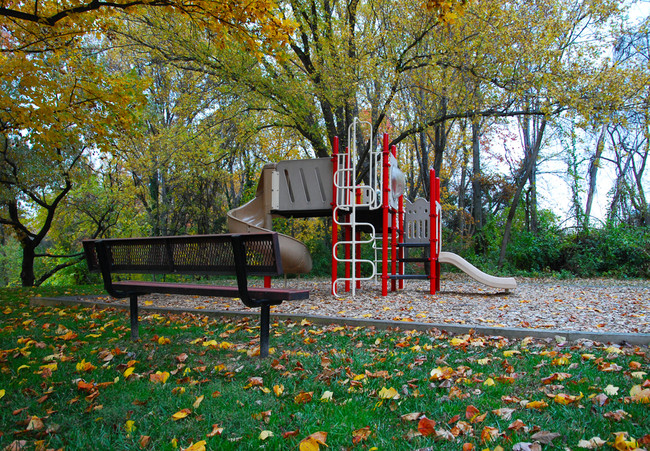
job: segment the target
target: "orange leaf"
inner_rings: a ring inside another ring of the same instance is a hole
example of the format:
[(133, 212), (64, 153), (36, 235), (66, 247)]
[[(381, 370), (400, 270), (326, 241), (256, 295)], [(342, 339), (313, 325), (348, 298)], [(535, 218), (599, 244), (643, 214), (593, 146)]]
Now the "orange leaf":
[(462, 451), (474, 451), (475, 448), (473, 444), (471, 443), (464, 443), (462, 447)]
[(497, 428), (486, 426), (481, 433), (481, 440), (483, 443), (494, 440), (499, 434), (499, 430)]
[(424, 417), (418, 422), (418, 430), (424, 437), (431, 435), (435, 433), (434, 426), (435, 428), (436, 423), (435, 421)]
[(294, 399), (295, 403), (299, 404), (303, 404), (307, 403), (311, 401), (313, 397), (313, 392), (305, 392), (303, 391), (296, 395)]
[(209, 438), (217, 435), (221, 435), (224, 429), (224, 428), (216, 424), (215, 423), (212, 427), (212, 431), (209, 433), (205, 436)]
[(282, 437), (285, 439), (286, 439), (290, 437), (294, 437), (298, 435), (299, 433), (299, 429), (293, 431), (289, 431), (282, 433)]
[(366, 439), (370, 436), (371, 432), (369, 426), (353, 431), (353, 438), (352, 440), (355, 445)]

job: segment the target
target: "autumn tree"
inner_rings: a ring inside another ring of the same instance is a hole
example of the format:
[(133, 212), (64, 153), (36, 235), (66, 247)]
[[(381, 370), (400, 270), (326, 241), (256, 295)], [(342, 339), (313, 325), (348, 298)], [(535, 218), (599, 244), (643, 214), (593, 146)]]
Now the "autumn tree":
[[(127, 133), (131, 125), (137, 122), (135, 114), (143, 86), (129, 74), (115, 74), (103, 66), (100, 56), (92, 52), (115, 22), (113, 13), (117, 11), (136, 12), (143, 8), (166, 7), (199, 23), (221, 43), (231, 40), (245, 43), (248, 50), (274, 47), (283, 42), (292, 26), (276, 14), (275, 5), (265, 1), (239, 2), (117, 1), (34, 1), (4, 4), (0, 8), (0, 149), (2, 156), (0, 172), (2, 178), (0, 223), (9, 228), (21, 244), (23, 251), (21, 282), (28, 287), (36, 282), (33, 264), (37, 248), (48, 233), (59, 205), (74, 187), (79, 163), (88, 159), (88, 150), (107, 147), (117, 134)], [(33, 208), (42, 208), (46, 213), (37, 220), (33, 218)]]

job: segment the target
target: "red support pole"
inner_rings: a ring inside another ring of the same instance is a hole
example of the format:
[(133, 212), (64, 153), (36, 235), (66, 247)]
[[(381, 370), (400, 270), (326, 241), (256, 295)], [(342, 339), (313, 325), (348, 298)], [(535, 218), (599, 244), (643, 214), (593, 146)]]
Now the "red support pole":
[[(436, 217), (437, 221), (436, 226), (437, 233), (436, 240), (436, 250), (435, 254), (436, 268), (436, 291), (440, 291), (440, 271), (439, 252), (441, 248), (441, 238), (442, 232), (441, 227), (442, 223), (441, 216), (441, 212), (436, 211)], [(436, 206), (440, 205), (440, 178), (436, 176), (435, 181), (435, 192)]]
[(389, 161), (388, 134), (384, 132), (383, 139), (383, 151), (382, 155), (383, 159), (382, 194), (382, 296), (386, 296), (388, 293), (388, 237), (388, 196), (390, 191), (389, 182)]
[[(399, 196), (398, 205), (398, 227), (397, 231), (398, 235), (398, 243), (401, 244), (404, 242), (404, 198), (403, 194)], [(403, 276), (404, 272), (404, 262), (400, 261), (398, 267), (398, 274)], [(398, 248), (398, 256), (399, 260), (402, 260), (404, 257), (404, 248), (400, 246)], [(400, 290), (404, 288), (404, 280), (400, 278), (399, 282), (399, 286), (398, 286)], [(393, 146), (393, 155), (397, 158), (396, 152), (396, 148), (397, 147)]]
[(335, 293), (335, 288), (336, 280), (338, 277), (338, 262), (336, 256), (336, 252), (338, 240), (337, 210), (336, 209), (338, 192), (335, 181), (336, 173), (338, 169), (338, 161), (339, 139), (338, 137), (334, 137), (333, 142), (332, 159), (331, 157), (332, 165), (332, 231), (332, 245), (331, 268), (331, 292), (333, 296)]
[(264, 287), (267, 288), (271, 288), (271, 276), (264, 276)]
[(430, 236), (429, 265), (430, 294), (436, 294), (436, 288), (439, 284), (436, 279), (438, 278), (437, 263), (437, 215), (435, 189), (435, 170), (431, 169), (429, 175), (430, 179), (429, 184), (430, 210)]
[[(397, 273), (397, 251), (398, 253), (397, 244), (397, 217), (398, 211), (395, 209), (391, 209), (391, 246), (392, 254), (391, 258), (392, 262), (391, 267), (391, 273), (396, 276)], [(397, 280), (393, 278), (391, 281), (391, 291), (396, 291), (397, 287)], [(396, 155), (396, 146), (392, 145), (390, 151), (394, 157)]]

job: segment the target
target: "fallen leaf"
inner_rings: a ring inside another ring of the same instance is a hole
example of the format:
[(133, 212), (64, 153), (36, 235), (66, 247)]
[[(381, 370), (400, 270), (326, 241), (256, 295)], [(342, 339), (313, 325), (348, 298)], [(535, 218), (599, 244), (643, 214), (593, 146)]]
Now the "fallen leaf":
[(505, 408), (502, 408), (493, 410), (491, 412), (497, 415), (501, 418), (505, 420), (510, 420), (513, 412), (515, 412), (515, 409)]
[(196, 409), (199, 407), (204, 398), (204, 395), (200, 395), (202, 396), (198, 396), (193, 404), (193, 408)]
[(435, 433), (435, 428), (436, 422), (425, 417), (419, 420), (418, 425), (418, 431), (421, 435), (426, 437)]
[(610, 384), (608, 385), (607, 385), (603, 391), (606, 394), (610, 396), (614, 396), (618, 394), (619, 388)]
[(485, 426), (482, 431), (480, 437), (481, 437), (481, 441), (482, 443), (486, 443), (495, 439), (499, 434), (500, 433), (498, 428), (487, 426)]
[(539, 431), (531, 436), (532, 439), (538, 441), (543, 444), (552, 444), (552, 441), (557, 438), (561, 436), (561, 434), (548, 431)]
[(596, 449), (601, 447), (605, 445), (606, 443), (605, 441), (596, 436), (588, 440), (580, 440), (577, 446), (581, 448), (592, 449)]
[(311, 401), (313, 397), (313, 392), (305, 392), (303, 391), (294, 397), (294, 402), (297, 404), (303, 404), (307, 403)]
[(333, 398), (333, 392), (331, 391), (325, 391), (321, 397), (320, 400), (326, 402), (331, 401)]
[(42, 420), (42, 419), (37, 416), (31, 416), (27, 425), (26, 430), (30, 431), (31, 430), (39, 430), (44, 428), (44, 424)]
[(274, 385), (273, 387), (273, 391), (276, 396), (279, 397), (283, 394), (284, 390), (284, 385), (282, 384), (278, 384), (280, 385)]
[(139, 445), (141, 449), (143, 449), (149, 446), (151, 439), (151, 437), (149, 436), (141, 436), (139, 440)]
[(380, 399), (398, 399), (399, 395), (396, 389), (392, 387), (387, 389), (384, 385), (380, 391), (378, 395)]
[(182, 419), (186, 417), (191, 414), (191, 410), (186, 408), (179, 411), (172, 415), (172, 419), (175, 421)]
[(136, 429), (135, 425), (135, 421), (131, 420), (127, 420), (125, 423), (124, 429), (130, 437), (130, 434), (134, 432)]
[(156, 372), (149, 375), (149, 378), (151, 382), (165, 384), (168, 379), (170, 375), (170, 373), (166, 371), (165, 372), (157, 371)]
[(205, 451), (206, 449), (206, 443), (208, 443), (204, 440), (201, 440), (201, 441), (194, 443), (191, 444), (188, 448), (184, 448), (183, 451)]
[(207, 436), (209, 438), (217, 435), (221, 435), (223, 432), (224, 428), (216, 424), (212, 424), (212, 429), (210, 433), (206, 434), (206, 438)]
[(352, 440), (354, 445), (358, 444), (359, 443), (364, 440), (367, 440), (371, 433), (370, 427), (368, 426), (363, 428), (353, 431), (353, 436)]
[(320, 445), (326, 446), (327, 433), (320, 431), (310, 435), (301, 441), (299, 447), (300, 451), (317, 451), (320, 449)]
[(421, 412), (414, 412), (407, 414), (401, 415), (401, 420), (405, 422), (416, 421), (422, 416)]
[(610, 412), (605, 413), (603, 416), (611, 420), (617, 421), (621, 421), (626, 418), (630, 416), (630, 414), (621, 409), (618, 409), (618, 410)]
[(530, 409), (541, 409), (547, 407), (548, 407), (548, 403), (547, 403), (543, 401), (531, 401), (533, 402), (528, 402), (525, 404), (525, 408)]
[(274, 436), (273, 432), (268, 430), (265, 430), (261, 432), (259, 436), (259, 439), (263, 441), (269, 438)]

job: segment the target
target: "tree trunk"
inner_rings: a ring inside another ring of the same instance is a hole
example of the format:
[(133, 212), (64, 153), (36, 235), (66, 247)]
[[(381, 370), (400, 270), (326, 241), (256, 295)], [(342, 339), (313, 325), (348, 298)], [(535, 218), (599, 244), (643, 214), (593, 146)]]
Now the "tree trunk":
[(502, 267), (505, 260), (506, 249), (509, 242), (512, 226), (518, 205), (522, 195), (523, 190), (533, 171), (537, 164), (537, 158), (541, 147), (542, 139), (547, 120), (543, 118), (539, 127), (536, 131), (536, 138), (533, 146), (525, 153), (526, 157), (523, 164), (523, 172), (518, 179), (515, 194), (512, 201), (504, 229), (504, 233), (501, 245), (498, 267)]
[(22, 246), (22, 260), (20, 277), (22, 286), (25, 287), (30, 287), (34, 286), (35, 278), (34, 268), (35, 254), (35, 247), (30, 239), (28, 237), (27, 240), (22, 240), (21, 244)]
[(585, 207), (583, 229), (584, 230), (588, 229), (593, 202), (596, 191), (596, 185), (598, 170), (600, 166), (600, 161), (604, 148), (604, 140), (607, 126), (603, 125), (597, 142), (595, 154), (590, 159), (588, 174), (588, 186), (587, 197)]
[(480, 231), (483, 227), (482, 185), (481, 178), (482, 178), (480, 162), (480, 144), (479, 140), (480, 136), (480, 125), (476, 120), (472, 122), (472, 155), (473, 159), (472, 178), (472, 213), (475, 227), (475, 231)]

